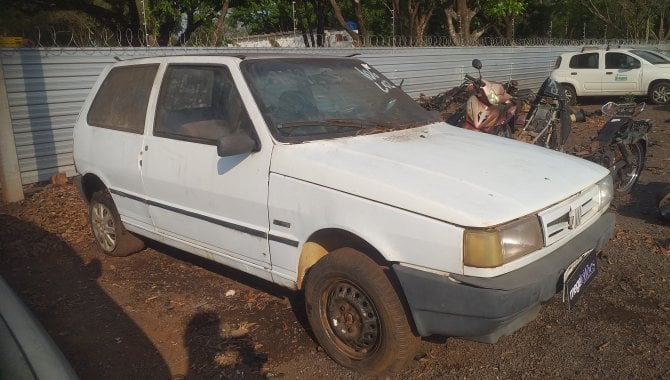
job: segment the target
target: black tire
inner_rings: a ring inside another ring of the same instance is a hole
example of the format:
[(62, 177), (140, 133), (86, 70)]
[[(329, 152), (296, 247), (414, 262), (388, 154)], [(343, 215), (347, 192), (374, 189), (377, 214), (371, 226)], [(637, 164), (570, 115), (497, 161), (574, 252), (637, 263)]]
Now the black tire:
[(506, 123), (504, 124), (499, 126), (494, 129), (493, 133), (494, 135), (506, 138), (512, 138), (512, 134), (510, 125)]
[(654, 104), (661, 105), (665, 105), (670, 104), (670, 82), (658, 82), (652, 86), (649, 92), (649, 100)]
[(629, 150), (630, 152), (629, 162), (624, 161), (624, 152), (617, 152), (615, 165), (614, 182), (615, 191), (621, 194), (629, 192), (637, 182), (645, 164), (645, 147), (643, 141), (639, 141), (633, 144), (620, 145), (620, 150)]
[(405, 366), (408, 361), (412, 360), (420, 345), (420, 338), (415, 335), (410, 324), (406, 310), (392, 279), (387, 275), (388, 268), (383, 267), (362, 253), (350, 248), (343, 248), (331, 252), (310, 268), (306, 279), (305, 290), (305, 302), (308, 319), (318, 343), (332, 359), (343, 366), (367, 376), (377, 376), (393, 372)]
[(144, 248), (144, 242), (125, 229), (110, 194), (107, 190), (102, 190), (94, 193), (89, 204), (89, 223), (98, 248), (103, 253), (110, 256), (121, 257), (127, 256)]
[(561, 84), (559, 89), (560, 93), (560, 94), (566, 101), (568, 105), (575, 105), (577, 101), (577, 97), (576, 92), (573, 86), (568, 84)]

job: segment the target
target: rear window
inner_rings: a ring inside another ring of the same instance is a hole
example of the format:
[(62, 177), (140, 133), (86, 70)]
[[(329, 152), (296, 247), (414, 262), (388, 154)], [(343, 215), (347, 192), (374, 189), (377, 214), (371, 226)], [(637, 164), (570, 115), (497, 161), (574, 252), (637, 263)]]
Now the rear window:
[(149, 65), (125, 66), (113, 68), (109, 73), (99, 89), (87, 115), (87, 121), (89, 125), (141, 134), (144, 132), (144, 128), (147, 106), (153, 83), (159, 65), (154, 63)]
[(591, 53), (579, 54), (572, 57), (569, 64), (569, 67), (575, 69), (597, 69), (599, 65), (599, 53)]

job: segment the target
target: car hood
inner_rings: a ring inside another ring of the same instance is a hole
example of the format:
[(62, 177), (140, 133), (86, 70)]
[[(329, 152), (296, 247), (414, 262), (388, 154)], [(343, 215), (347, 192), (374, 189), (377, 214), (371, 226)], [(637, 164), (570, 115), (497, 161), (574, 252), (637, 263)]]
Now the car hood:
[(500, 224), (540, 210), (560, 201), (592, 185), (607, 175), (606, 169), (583, 159), (513, 140), (457, 128), (444, 123), (437, 123), (423, 127), (369, 135), (313, 141), (301, 144), (280, 144), (275, 146), (271, 166), (271, 172), (361, 197), (462, 226), (486, 227)]

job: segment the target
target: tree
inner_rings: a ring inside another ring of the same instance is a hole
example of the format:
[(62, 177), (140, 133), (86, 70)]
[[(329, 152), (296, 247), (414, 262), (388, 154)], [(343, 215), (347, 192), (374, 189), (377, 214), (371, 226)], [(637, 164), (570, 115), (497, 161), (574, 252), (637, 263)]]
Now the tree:
[[(360, 11), (360, 0), (353, 0), (356, 4), (356, 12), (357, 20), (359, 23), (359, 27), (358, 32), (354, 31), (348, 24), (344, 18), (342, 11), (336, 0), (330, 0), (330, 2), (337, 20), (340, 24), (351, 37), (356, 45), (360, 46), (364, 45), (367, 38), (366, 30), (364, 24), (365, 23), (361, 24), (362, 20), (362, 11)], [(361, 30), (361, 25), (363, 27)]]
[(494, 18), (494, 20), (503, 20), (505, 27), (504, 37), (508, 42), (512, 42), (514, 38), (514, 31), (516, 18), (522, 14), (523, 14), (527, 6), (526, 1), (522, 0), (491, 0), (486, 3), (486, 13)]
[(446, 15), (448, 32), (454, 44), (463, 46), (464, 45), (474, 45), (486, 31), (488, 26), (483, 27), (472, 31), (472, 21), (475, 15), (479, 12), (479, 8), (470, 9), (468, 6), (468, 0), (456, 0), (454, 4), (444, 10)]
[(408, 0), (407, 4), (410, 28), (412, 34), (412, 38), (417, 45), (424, 45), (425, 32), (431, 17), (438, 4), (436, 0)]

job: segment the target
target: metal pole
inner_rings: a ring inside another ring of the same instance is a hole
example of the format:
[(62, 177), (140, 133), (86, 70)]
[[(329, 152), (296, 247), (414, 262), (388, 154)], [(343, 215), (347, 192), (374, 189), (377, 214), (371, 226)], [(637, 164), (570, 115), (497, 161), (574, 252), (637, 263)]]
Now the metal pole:
[(292, 12), (293, 22), (294, 46), (295, 48), (296, 42), (296, 33), (297, 27), (296, 27), (295, 8), (295, 1), (293, 1), (292, 4)]
[(145, 39), (145, 44), (148, 49), (149, 47), (149, 41), (147, 29), (146, 15), (145, 2), (144, 0), (141, 1), (142, 5), (142, 9), (144, 25)]
[(2, 61), (0, 58), (0, 183), (2, 187), (2, 199), (6, 202), (17, 202), (24, 199), (23, 191), (13, 129), (11, 117), (9, 109), (9, 104), (4, 77), (4, 71)]

